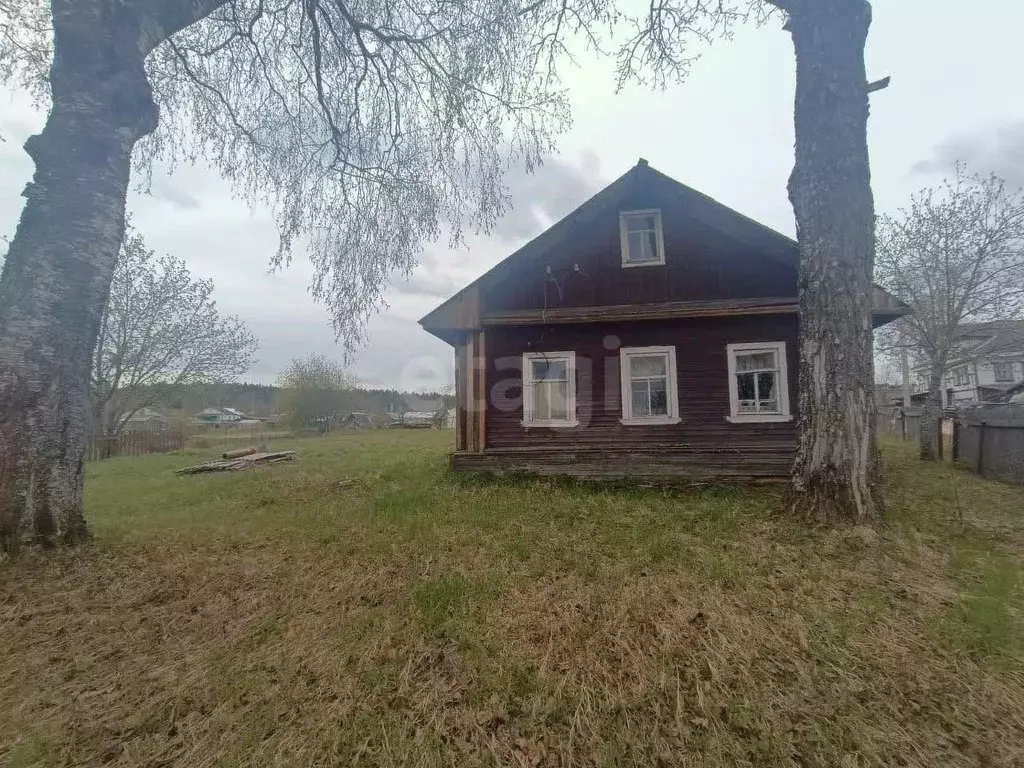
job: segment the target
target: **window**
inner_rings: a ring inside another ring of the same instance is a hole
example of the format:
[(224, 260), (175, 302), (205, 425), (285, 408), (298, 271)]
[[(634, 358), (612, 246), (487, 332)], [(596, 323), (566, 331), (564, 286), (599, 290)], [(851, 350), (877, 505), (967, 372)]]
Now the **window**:
[(1014, 380), (1013, 373), (1013, 362), (994, 362), (992, 366), (995, 382), (1011, 382)]
[(578, 425), (575, 403), (575, 391), (576, 385), (574, 352), (553, 352), (549, 353), (527, 353), (523, 355), (523, 426), (570, 427)]
[(728, 420), (734, 422), (760, 422), (787, 421), (791, 420), (787, 378), (786, 349), (784, 341), (767, 343), (731, 344), (727, 347), (730, 399), (731, 406)]
[(665, 264), (661, 210), (648, 210), (624, 212), (620, 213), (620, 230), (622, 261), (623, 267), (659, 265)]
[(676, 424), (679, 420), (675, 347), (638, 347), (620, 349), (621, 394), (622, 398), (622, 423), (629, 425), (662, 424)]
[(970, 376), (967, 366), (962, 366), (955, 368), (953, 372), (954, 386), (963, 386), (970, 383)]

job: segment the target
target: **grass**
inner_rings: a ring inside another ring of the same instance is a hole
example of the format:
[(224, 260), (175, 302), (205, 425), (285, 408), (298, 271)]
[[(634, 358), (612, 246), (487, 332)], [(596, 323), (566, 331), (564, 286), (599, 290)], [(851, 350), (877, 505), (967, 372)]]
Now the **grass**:
[(198, 454), (111, 460), (90, 465), (85, 494), (94, 543), (76, 551), (29, 555), (0, 565), (0, 763), (13, 766), (499, 766), (795, 765), (1020, 766), (1024, 757), (1024, 491), (916, 460), (909, 445), (886, 443), (888, 520), (883, 530), (810, 530), (778, 513), (777, 490), (715, 487), (686, 492), (590, 487), (550, 480), (481, 481), (447, 475), (445, 432), (350, 433), (272, 446), (299, 450), (297, 461), (240, 474), (177, 477), (172, 470), (203, 457)]

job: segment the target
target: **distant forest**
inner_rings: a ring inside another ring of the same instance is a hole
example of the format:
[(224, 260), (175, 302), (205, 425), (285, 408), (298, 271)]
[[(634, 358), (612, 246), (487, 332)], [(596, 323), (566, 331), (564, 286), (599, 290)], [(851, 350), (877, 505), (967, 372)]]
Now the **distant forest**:
[[(236, 408), (249, 415), (263, 417), (279, 413), (279, 402), (280, 388), (275, 386), (243, 383), (224, 383), (209, 385), (199, 385), (186, 387), (164, 402), (167, 407), (191, 416), (208, 406)], [(434, 410), (442, 400), (449, 407), (455, 407), (454, 395), (435, 392), (429, 393), (413, 393), (379, 389), (354, 389), (339, 393), (338, 397), (344, 403), (342, 410), (358, 412), (378, 413)]]

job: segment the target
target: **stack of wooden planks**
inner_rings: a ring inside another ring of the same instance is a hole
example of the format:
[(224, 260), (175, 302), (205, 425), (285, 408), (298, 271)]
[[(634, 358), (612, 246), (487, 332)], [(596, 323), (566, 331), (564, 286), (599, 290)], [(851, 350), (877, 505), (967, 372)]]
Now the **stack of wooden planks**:
[(221, 472), (245, 470), (258, 465), (271, 464), (293, 460), (295, 451), (269, 452), (251, 448), (224, 453), (222, 459), (198, 465), (186, 467), (175, 472), (180, 475), (189, 475), (210, 472)]

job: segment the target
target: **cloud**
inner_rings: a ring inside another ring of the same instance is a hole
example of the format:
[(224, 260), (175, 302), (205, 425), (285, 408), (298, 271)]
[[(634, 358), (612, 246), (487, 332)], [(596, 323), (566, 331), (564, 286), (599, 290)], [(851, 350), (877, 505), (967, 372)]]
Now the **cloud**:
[[(583, 152), (576, 162), (567, 158), (550, 156), (530, 175), (521, 165), (506, 173), (505, 183), (509, 190), (512, 207), (496, 225), (489, 236), (471, 236), (464, 247), (446, 250), (436, 244), (424, 253), (419, 264), (408, 277), (394, 276), (390, 282), (388, 301), (402, 297), (419, 297), (434, 300), (449, 298), (497, 262), (509, 255), (520, 242), (532, 238), (577, 207), (606, 184), (600, 172), (600, 162), (596, 154), (588, 150)], [(433, 307), (423, 307), (424, 312)]]
[(150, 196), (157, 200), (166, 202), (181, 210), (194, 210), (200, 207), (199, 200), (183, 188), (166, 177), (155, 175), (148, 191)]
[(953, 136), (936, 146), (931, 157), (914, 165), (911, 170), (915, 173), (948, 173), (954, 170), (957, 162), (966, 163), (971, 171), (982, 174), (993, 173), (1003, 178), (1012, 185), (1024, 186), (1024, 120), (986, 131)]
[(435, 391), (452, 385), (454, 378), (454, 361), (452, 349), (445, 343), (423, 331), (414, 320), (389, 313), (374, 316), (370, 323), (370, 344), (358, 353), (350, 369), (365, 386), (396, 388), (403, 391)]
[(531, 175), (520, 165), (506, 173), (505, 182), (511, 197), (511, 210), (494, 226), (493, 236), (507, 242), (522, 240), (534, 237), (550, 225), (570, 212), (607, 184), (600, 172), (600, 160), (594, 152), (588, 150), (582, 153), (579, 165), (560, 157), (548, 157)]

